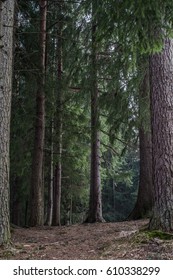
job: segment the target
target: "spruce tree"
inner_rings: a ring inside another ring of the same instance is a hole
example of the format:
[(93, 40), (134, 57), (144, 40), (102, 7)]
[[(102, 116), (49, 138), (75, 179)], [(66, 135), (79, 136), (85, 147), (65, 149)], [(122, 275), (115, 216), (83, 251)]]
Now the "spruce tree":
[(12, 86), (12, 71), (13, 49), (13, 36), (14, 14), (14, 0), (7, 0), (0, 3), (0, 246), (9, 243), (10, 239), (10, 231), (9, 208), (9, 170), (10, 166), (9, 159), (10, 129), (11, 106)]

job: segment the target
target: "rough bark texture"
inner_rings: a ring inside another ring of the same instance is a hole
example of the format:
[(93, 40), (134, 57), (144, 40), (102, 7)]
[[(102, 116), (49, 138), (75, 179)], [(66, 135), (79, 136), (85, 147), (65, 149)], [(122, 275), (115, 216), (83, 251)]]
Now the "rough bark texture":
[(96, 23), (95, 14), (97, 6), (97, 1), (93, 1), (92, 18), (93, 16), (92, 23), (92, 55), (91, 68), (92, 66), (91, 73), (91, 129), (91, 164), (90, 187), (90, 194), (89, 211), (88, 216), (85, 222), (91, 222), (89, 223), (98, 222), (104, 222), (102, 215), (101, 187), (100, 166), (100, 146), (99, 123), (99, 106), (98, 102), (99, 96), (97, 81), (97, 70), (96, 61), (97, 63), (96, 54), (97, 47), (96, 40), (96, 27), (97, 27)]
[(0, 1), (0, 245), (8, 243), (10, 239), (9, 214), (9, 152), (10, 130), (11, 101), (12, 89), (12, 61), (13, 39), (13, 33), (14, 11), (14, 0), (7, 0), (5, 1)]
[[(149, 67), (147, 58), (144, 57), (139, 60), (139, 71), (140, 75), (143, 74), (143, 79), (140, 86), (139, 107), (140, 126), (139, 129), (139, 139), (140, 161), (140, 169), (139, 184), (137, 200), (134, 208), (128, 218), (131, 219), (138, 219), (146, 217), (150, 215), (152, 210), (153, 204), (153, 193), (152, 170), (152, 141), (151, 137), (150, 114), (150, 98), (149, 75)], [(141, 67), (145, 72), (141, 74)]]
[(150, 72), (151, 104), (152, 126), (152, 138), (153, 160), (153, 171), (154, 193), (154, 210), (152, 218), (151, 217), (149, 228), (152, 229), (160, 229), (164, 231), (173, 231), (173, 39), (165, 39), (164, 46), (162, 53), (151, 55), (150, 60)]
[(38, 79), (38, 88), (36, 98), (36, 112), (35, 133), (35, 137), (34, 146), (32, 167), (31, 182), (31, 202), (30, 225), (33, 226), (44, 225), (44, 197), (43, 174), (43, 164), (44, 148), (45, 126), (45, 61), (46, 39), (46, 26), (47, 4), (47, 0), (39, 0), (40, 10), (40, 43), (39, 41), (40, 47), (40, 61), (39, 63), (40, 67), (40, 71)]

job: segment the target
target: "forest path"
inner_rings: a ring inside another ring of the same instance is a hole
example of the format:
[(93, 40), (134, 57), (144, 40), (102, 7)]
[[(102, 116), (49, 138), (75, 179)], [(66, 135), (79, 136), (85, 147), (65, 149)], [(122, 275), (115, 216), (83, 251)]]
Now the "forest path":
[(140, 229), (146, 227), (148, 222), (147, 220), (142, 220), (138, 221), (129, 221), (113, 223), (81, 224), (74, 225), (70, 226), (54, 227), (22, 228), (16, 228), (12, 230), (12, 234), (13, 248), (6, 250), (0, 249), (0, 259), (59, 259), (63, 260), (68, 259), (146, 259), (173, 259), (173, 240), (163, 240), (156, 238), (148, 238), (144, 232), (139, 232)]

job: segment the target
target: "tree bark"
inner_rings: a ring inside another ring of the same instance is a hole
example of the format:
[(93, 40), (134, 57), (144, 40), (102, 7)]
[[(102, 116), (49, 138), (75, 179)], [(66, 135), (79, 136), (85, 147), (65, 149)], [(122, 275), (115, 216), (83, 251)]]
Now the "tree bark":
[[(148, 58), (144, 57), (139, 59), (139, 74), (143, 76), (142, 83), (141, 81), (139, 92), (139, 116), (140, 120), (139, 135), (139, 141), (140, 163), (140, 167), (139, 184), (137, 200), (135, 206), (133, 210), (129, 215), (128, 219), (138, 219), (148, 217), (151, 213), (153, 205), (153, 193), (152, 170), (152, 143), (151, 136), (150, 113), (150, 97), (149, 74), (149, 67)], [(141, 67), (143, 72), (145, 72), (141, 74)]]
[(153, 215), (150, 221), (149, 228), (152, 229), (158, 229), (169, 232), (173, 230), (173, 110), (172, 112), (173, 104), (173, 39), (165, 39), (163, 49), (161, 53), (152, 55), (150, 57), (150, 77), (151, 99), (151, 114), (152, 136), (153, 177), (154, 189), (154, 208)]
[(11, 218), (11, 220), (10, 218), (12, 224), (19, 226), (21, 225), (21, 217), (20, 217), (22, 212), (21, 209), (20, 192), (20, 184), (21, 184), (19, 176), (16, 175), (15, 177), (11, 183), (10, 201)]
[(54, 122), (52, 118), (51, 125), (51, 129), (50, 133), (51, 137), (50, 152), (50, 157), (49, 168), (50, 166), (49, 175), (49, 180), (48, 191), (47, 208), (47, 218), (45, 224), (49, 226), (53, 225), (52, 224), (53, 208), (53, 189), (54, 183), (53, 185), (54, 175), (54, 154), (53, 156), (54, 148), (53, 136), (54, 134)]
[[(60, 15), (60, 19), (58, 23), (57, 36), (57, 97), (56, 95), (57, 101), (57, 109), (55, 119), (56, 128), (55, 126), (56, 136), (56, 141), (55, 139), (56, 144), (55, 151), (57, 152), (57, 156), (55, 166), (55, 173), (54, 188), (53, 207), (53, 218), (52, 225), (55, 226), (60, 226), (61, 224), (61, 198), (62, 176), (62, 143), (63, 121), (63, 101), (62, 80), (62, 72), (63, 68), (62, 55), (62, 30), (63, 26), (62, 21)], [(61, 16), (62, 10), (62, 4), (60, 1), (59, 6), (59, 10)]]
[(10, 239), (9, 209), (9, 153), (10, 131), (11, 104), (12, 88), (12, 72), (13, 42), (13, 34), (14, 12), (14, 0), (7, 0), (5, 1), (0, 1), (0, 245), (3, 245), (9, 243)]
[(43, 165), (44, 149), (45, 127), (45, 69), (46, 47), (46, 27), (47, 5), (47, 0), (39, 0), (40, 10), (40, 36), (39, 40), (40, 48), (40, 61), (39, 63), (40, 67), (40, 71), (38, 79), (38, 88), (36, 96), (36, 112), (35, 135), (34, 146), (32, 167), (31, 182), (31, 201), (30, 226), (38, 226), (44, 224), (44, 197), (43, 174)]
[(92, 41), (91, 68), (92, 66), (91, 73), (91, 129), (91, 159), (90, 192), (90, 196), (89, 209), (88, 216), (85, 222), (93, 223), (94, 222), (103, 222), (104, 220), (102, 216), (102, 210), (101, 191), (101, 187), (100, 164), (100, 144), (99, 121), (99, 106), (98, 102), (99, 100), (99, 96), (97, 80), (97, 65), (96, 51), (97, 51), (96, 32), (97, 26), (96, 17), (97, 1), (93, 1), (92, 4)]
[(53, 201), (53, 218), (52, 225), (55, 226), (60, 226), (61, 224), (61, 217), (60, 213), (61, 207), (61, 163), (58, 163), (55, 167), (55, 177), (54, 184)]

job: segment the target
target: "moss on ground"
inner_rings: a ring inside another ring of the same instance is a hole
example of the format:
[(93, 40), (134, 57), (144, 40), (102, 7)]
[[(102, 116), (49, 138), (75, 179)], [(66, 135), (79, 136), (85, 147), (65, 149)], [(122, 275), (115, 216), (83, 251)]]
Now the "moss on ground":
[(144, 230), (140, 230), (139, 233), (138, 233), (134, 236), (133, 241), (137, 243), (147, 243), (151, 240), (156, 238), (164, 241), (168, 241), (173, 240), (173, 234), (160, 231), (161, 230), (155, 230), (151, 231), (147, 229), (142, 229)]
[(173, 234), (164, 232), (158, 230), (154, 230), (152, 231), (146, 231), (145, 234), (146, 232), (146, 236), (147, 234), (149, 238), (158, 238), (162, 240), (173, 240)]

